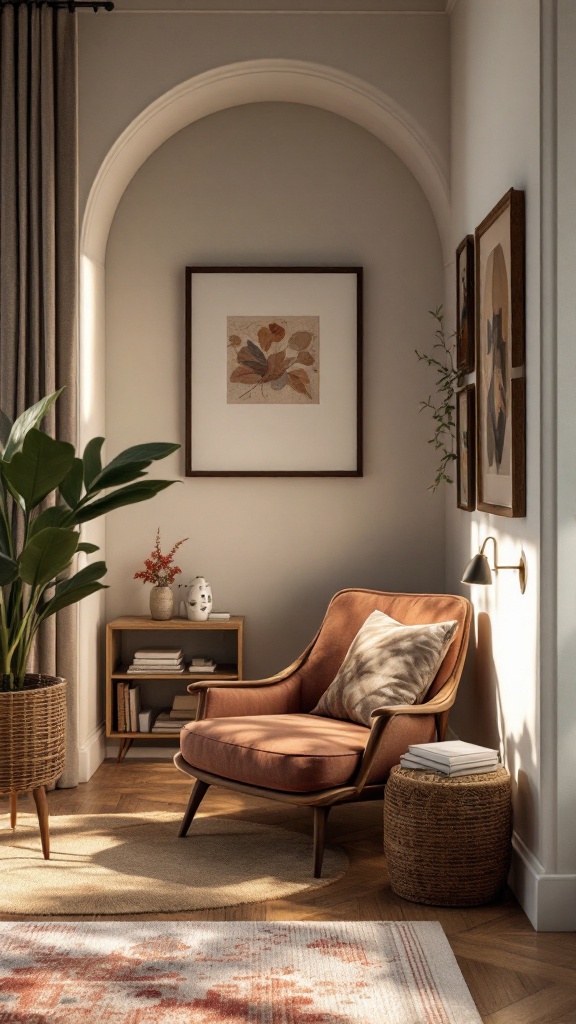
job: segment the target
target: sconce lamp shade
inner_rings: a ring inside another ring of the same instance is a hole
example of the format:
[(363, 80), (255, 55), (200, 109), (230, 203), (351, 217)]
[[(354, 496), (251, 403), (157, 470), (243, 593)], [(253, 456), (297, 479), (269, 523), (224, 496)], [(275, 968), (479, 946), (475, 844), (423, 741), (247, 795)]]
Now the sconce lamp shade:
[(470, 560), (462, 577), (461, 582), (468, 584), (476, 584), (487, 585), (492, 584), (492, 572), (486, 554), (478, 553)]
[[(510, 569), (517, 570), (519, 574), (519, 583), (522, 595), (525, 591), (527, 579), (527, 562), (522, 551), (518, 565), (499, 565), (497, 543), (496, 538), (490, 534), (484, 541), (479, 552), (470, 560), (462, 577), (461, 582), (472, 585), (476, 584), (485, 585), (493, 584), (492, 573), (502, 569)], [(488, 541), (492, 541), (494, 546), (494, 569), (490, 567), (487, 556), (483, 553)]]

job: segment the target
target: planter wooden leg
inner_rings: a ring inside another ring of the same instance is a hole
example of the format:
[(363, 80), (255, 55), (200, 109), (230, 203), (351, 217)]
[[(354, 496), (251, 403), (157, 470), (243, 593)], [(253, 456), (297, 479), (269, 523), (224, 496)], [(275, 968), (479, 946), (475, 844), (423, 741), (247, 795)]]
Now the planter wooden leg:
[(13, 791), (10, 794), (10, 824), (13, 831), (16, 827), (17, 817), (17, 793)]
[(33, 789), (32, 793), (36, 807), (40, 830), (43, 855), (45, 859), (50, 859), (49, 818), (48, 807), (45, 789), (43, 786)]

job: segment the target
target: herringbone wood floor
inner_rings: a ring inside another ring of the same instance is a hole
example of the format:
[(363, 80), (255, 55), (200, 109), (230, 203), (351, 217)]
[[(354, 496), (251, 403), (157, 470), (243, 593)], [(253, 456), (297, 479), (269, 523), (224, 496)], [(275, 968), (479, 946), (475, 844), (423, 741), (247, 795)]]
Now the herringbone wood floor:
[[(276, 901), (174, 916), (207, 920), (439, 920), (442, 924), (485, 1024), (576, 1024), (576, 934), (535, 933), (511, 893), (491, 906), (464, 910), (428, 907), (403, 901), (391, 892), (382, 850), (382, 803), (378, 802), (332, 809), (328, 824), (328, 841), (344, 847), (350, 859), (350, 868), (341, 880), (323, 888)], [(89, 782), (73, 790), (60, 790), (49, 794), (50, 814), (128, 812), (159, 810), (184, 811), (190, 791), (190, 782), (169, 763), (129, 762), (122, 764), (104, 763)], [(308, 811), (211, 789), (202, 806), (213, 813), (311, 832), (311, 817)], [(33, 810), (31, 798), (21, 798), (21, 809)]]

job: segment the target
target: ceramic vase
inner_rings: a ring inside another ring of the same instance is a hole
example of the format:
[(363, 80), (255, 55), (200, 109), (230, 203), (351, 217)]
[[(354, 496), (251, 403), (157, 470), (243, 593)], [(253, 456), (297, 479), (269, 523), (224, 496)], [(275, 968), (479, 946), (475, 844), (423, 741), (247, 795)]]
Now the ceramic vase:
[(205, 578), (197, 576), (193, 582), (187, 596), (186, 607), (187, 618), (191, 621), (207, 621), (212, 605), (212, 596), (210, 585), (206, 583)]
[(173, 594), (171, 588), (167, 586), (154, 586), (150, 593), (150, 611), (152, 619), (159, 620), (168, 620), (172, 618), (173, 612)]

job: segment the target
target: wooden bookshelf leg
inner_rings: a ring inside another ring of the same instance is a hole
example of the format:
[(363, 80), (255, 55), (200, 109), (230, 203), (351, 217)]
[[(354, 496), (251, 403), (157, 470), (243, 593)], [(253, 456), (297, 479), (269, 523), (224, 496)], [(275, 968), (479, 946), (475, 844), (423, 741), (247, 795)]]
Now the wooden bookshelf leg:
[(40, 829), (42, 848), (44, 858), (48, 860), (50, 855), (49, 820), (48, 807), (45, 789), (43, 786), (33, 789), (32, 793), (36, 807)]
[(178, 835), (180, 837), (185, 837), (195, 814), (199, 806), (209, 787), (209, 784), (201, 780), (197, 780), (193, 789)]
[(18, 797), (16, 792), (10, 792), (10, 824), (13, 831), (16, 827), (17, 819), (17, 801)]
[(121, 742), (117, 760), (117, 764), (124, 760), (126, 754), (132, 745), (133, 743), (133, 739), (126, 739)]

